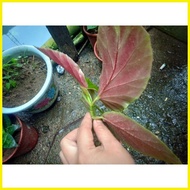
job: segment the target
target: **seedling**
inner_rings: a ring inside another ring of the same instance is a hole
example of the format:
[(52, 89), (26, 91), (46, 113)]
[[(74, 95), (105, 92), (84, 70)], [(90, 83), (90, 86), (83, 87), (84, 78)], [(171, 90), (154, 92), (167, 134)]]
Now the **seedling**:
[(16, 87), (17, 83), (16, 81), (16, 77), (19, 75), (19, 71), (22, 66), (23, 65), (18, 62), (18, 58), (12, 58), (11, 60), (5, 63), (3, 63), (3, 86), (4, 90), (10, 91), (9, 90), (12, 88)]
[[(153, 58), (153, 54), (149, 35), (143, 27), (138, 26), (134, 27), (126, 26), (98, 26), (97, 46), (100, 56), (102, 59), (102, 72), (100, 78), (99, 87), (86, 78), (77, 64), (68, 56), (60, 52), (48, 49), (38, 48), (40, 50), (57, 63), (64, 67), (79, 83), (81, 88), (83, 98), (93, 119), (101, 119), (109, 128), (114, 135), (126, 144), (136, 150), (144, 154), (166, 162), (167, 163), (180, 164), (181, 162), (177, 156), (160, 140), (150, 131), (122, 113), (122, 112), (130, 103), (139, 98), (146, 87), (150, 77)], [(97, 104), (100, 100), (110, 111), (103, 111)]]

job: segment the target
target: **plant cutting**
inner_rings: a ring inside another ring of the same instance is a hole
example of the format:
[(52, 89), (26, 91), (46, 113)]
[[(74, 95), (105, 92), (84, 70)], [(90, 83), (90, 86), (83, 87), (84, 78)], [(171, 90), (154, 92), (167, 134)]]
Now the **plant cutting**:
[(2, 138), (3, 152), (3, 163), (4, 163), (15, 157), (22, 155), (30, 151), (36, 146), (38, 138), (38, 134), (35, 128), (29, 127), (22, 121), (17, 117), (13, 115), (9, 115), (3, 114), (3, 134)]
[[(60, 52), (48, 49), (38, 48), (56, 62), (64, 67), (79, 83), (81, 90), (83, 99), (93, 119), (101, 119), (108, 127), (113, 134), (120, 140), (132, 148), (148, 156), (150, 156), (163, 161), (167, 163), (180, 164), (181, 162), (179, 158), (168, 147), (150, 131), (121, 112), (126, 109), (129, 104), (139, 98), (146, 87), (150, 78), (153, 58), (153, 54), (149, 35), (143, 27), (137, 26), (100, 26), (98, 30), (97, 43), (98, 51), (103, 63), (102, 66), (102, 72), (100, 77), (99, 86), (97, 84), (93, 84), (88, 78), (85, 78), (84, 74), (76, 63), (66, 55)], [(102, 102), (108, 109), (101, 109)]]
[(53, 79), (53, 71), (52, 64), (49, 58), (44, 54), (33, 46), (27, 45), (23, 45), (14, 47), (4, 51), (3, 54), (3, 114), (11, 114), (24, 111), (32, 113), (38, 113), (47, 109), (53, 104), (57, 97), (58, 93), (58, 89)]

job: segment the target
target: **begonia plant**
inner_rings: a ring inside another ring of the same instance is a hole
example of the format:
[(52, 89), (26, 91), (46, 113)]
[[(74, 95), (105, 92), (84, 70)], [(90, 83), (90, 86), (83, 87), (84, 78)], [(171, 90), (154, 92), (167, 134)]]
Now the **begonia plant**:
[[(91, 82), (90, 79), (85, 78), (84, 74), (77, 64), (68, 56), (63, 53), (49, 49), (37, 48), (57, 63), (64, 67), (78, 82), (81, 88), (83, 99), (88, 107), (90, 113), (93, 119), (101, 119), (109, 128), (114, 135), (120, 140), (132, 148), (148, 156), (150, 156), (168, 163), (179, 164), (181, 163), (180, 159), (168, 148), (169, 147), (150, 131), (132, 119), (122, 113), (122, 112), (130, 103), (139, 98), (146, 87), (150, 78), (153, 59), (153, 53), (151, 45), (150, 36), (143, 27), (139, 26), (98, 26), (97, 46), (99, 55), (102, 59), (102, 72), (100, 76), (99, 87)], [(105, 111), (98, 107), (97, 102), (101, 101), (110, 111)]]

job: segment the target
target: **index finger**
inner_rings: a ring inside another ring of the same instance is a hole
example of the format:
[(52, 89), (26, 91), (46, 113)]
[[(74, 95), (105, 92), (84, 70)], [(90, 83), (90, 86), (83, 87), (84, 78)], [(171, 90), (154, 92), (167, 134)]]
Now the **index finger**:
[(78, 130), (77, 137), (77, 142), (79, 151), (88, 150), (95, 147), (93, 139), (92, 128), (92, 119), (89, 113), (86, 113), (86, 114)]

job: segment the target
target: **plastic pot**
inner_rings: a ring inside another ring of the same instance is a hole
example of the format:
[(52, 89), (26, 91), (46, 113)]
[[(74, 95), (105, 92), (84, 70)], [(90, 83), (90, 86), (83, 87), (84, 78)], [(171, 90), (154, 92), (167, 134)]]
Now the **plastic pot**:
[(53, 71), (52, 64), (49, 58), (35, 47), (30, 45), (20, 45), (22, 46), (17, 46), (4, 51), (3, 54), (3, 58), (5, 62), (6, 62), (12, 59), (11, 58), (20, 56), (21, 55), (26, 55), (24, 56), (30, 55), (34, 55), (42, 59), (46, 64), (47, 72), (45, 81), (39, 92), (30, 100), (27, 102), (19, 106), (10, 108), (3, 107), (3, 113), (6, 114), (11, 114), (25, 111), (27, 112), (34, 113), (38, 113), (43, 111), (47, 109), (53, 104), (57, 97), (58, 93), (58, 89), (53, 79)]
[(92, 47), (94, 47), (95, 43), (97, 39), (97, 34), (93, 34), (88, 32), (87, 29), (87, 27), (85, 26), (83, 26), (83, 30), (87, 36), (89, 40)]
[(20, 127), (21, 127), (20, 130), (15, 137), (16, 140), (18, 144), (18, 147), (9, 149), (3, 149), (3, 163), (5, 163), (11, 159), (16, 157), (20, 156), (29, 152), (36, 146), (38, 139), (38, 133), (36, 129), (32, 127), (28, 127), (25, 123), (18, 118), (19, 117), (13, 116), (16, 118), (16, 122), (19, 123)]

